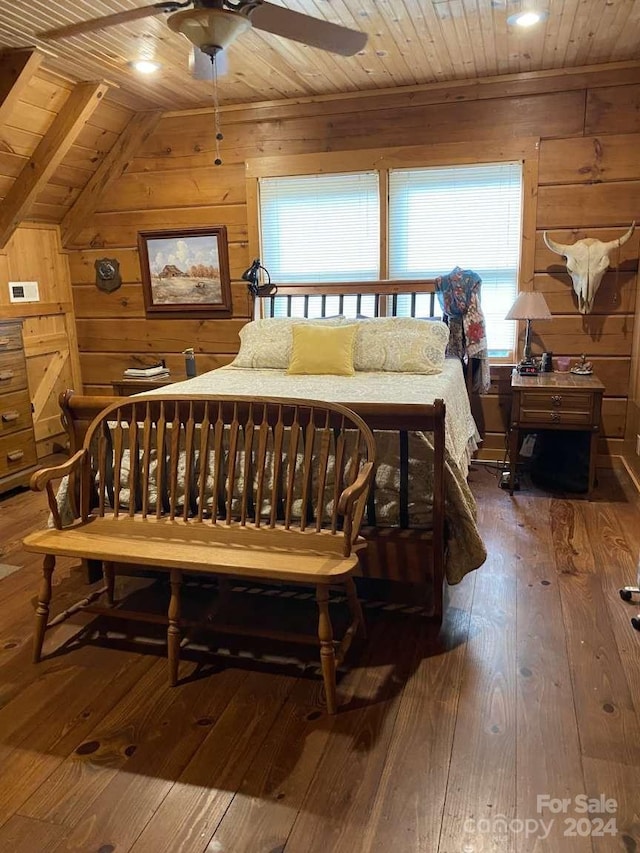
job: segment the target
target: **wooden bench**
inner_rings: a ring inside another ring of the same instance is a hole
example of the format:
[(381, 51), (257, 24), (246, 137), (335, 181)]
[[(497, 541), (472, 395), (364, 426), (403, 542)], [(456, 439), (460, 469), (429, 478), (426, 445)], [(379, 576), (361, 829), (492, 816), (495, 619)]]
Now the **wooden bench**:
[[(83, 444), (65, 464), (34, 473), (30, 486), (37, 491), (46, 489), (55, 527), (30, 534), (23, 543), (27, 550), (44, 554), (42, 583), (36, 613), (34, 661), (40, 660), (46, 630), (81, 609), (131, 619), (145, 615), (127, 610), (115, 600), (115, 565), (123, 563), (169, 572), (170, 598), (166, 618), (170, 684), (177, 683), (182, 628), (180, 592), (184, 574), (244, 578), (315, 586), (319, 617), (317, 632), (329, 714), (336, 711), (335, 670), (356, 633), (365, 629), (352, 575), (364, 540), (358, 536), (374, 466), (374, 438), (365, 421), (342, 405), (309, 401), (269, 398), (195, 396), (189, 399), (164, 396), (122, 399), (103, 410), (91, 423)], [(49, 622), (55, 559), (61, 555), (101, 561), (104, 587)], [(329, 609), (329, 587), (335, 584), (344, 585), (352, 620), (340, 644), (335, 644)], [(64, 527), (53, 483), (66, 475), (79, 482), (79, 503), (72, 499), (76, 520)], [(107, 606), (95, 603), (104, 595)], [(251, 633), (251, 626), (244, 626), (241, 633)], [(283, 631), (269, 634), (282, 639)]]

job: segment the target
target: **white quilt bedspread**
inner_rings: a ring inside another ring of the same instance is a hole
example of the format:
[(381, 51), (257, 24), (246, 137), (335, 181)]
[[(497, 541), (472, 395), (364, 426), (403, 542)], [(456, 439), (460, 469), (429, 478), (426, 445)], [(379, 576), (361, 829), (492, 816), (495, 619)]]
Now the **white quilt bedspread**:
[(446, 446), (452, 458), (466, 476), (469, 443), (474, 451), (479, 437), (471, 412), (461, 364), (458, 359), (446, 359), (442, 374), (434, 375), (382, 372), (358, 372), (353, 376), (326, 376), (288, 375), (285, 370), (239, 368), (228, 366), (205, 373), (192, 379), (144, 393), (142, 396), (169, 394), (191, 395), (202, 394), (273, 396), (313, 399), (346, 404), (358, 402), (389, 404), (431, 404), (437, 399), (444, 399), (446, 406)]

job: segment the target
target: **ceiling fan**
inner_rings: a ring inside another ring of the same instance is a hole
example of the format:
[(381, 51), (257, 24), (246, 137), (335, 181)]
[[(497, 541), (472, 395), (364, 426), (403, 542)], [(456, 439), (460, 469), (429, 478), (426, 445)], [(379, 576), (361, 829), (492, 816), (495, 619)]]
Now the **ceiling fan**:
[(260, 0), (188, 0), (184, 2), (164, 1), (57, 28), (39, 34), (43, 40), (55, 40), (82, 34), (164, 13), (171, 13), (166, 21), (171, 29), (182, 34), (200, 51), (214, 58), (244, 32), (252, 27), (343, 56), (351, 56), (364, 48), (368, 36), (364, 33)]

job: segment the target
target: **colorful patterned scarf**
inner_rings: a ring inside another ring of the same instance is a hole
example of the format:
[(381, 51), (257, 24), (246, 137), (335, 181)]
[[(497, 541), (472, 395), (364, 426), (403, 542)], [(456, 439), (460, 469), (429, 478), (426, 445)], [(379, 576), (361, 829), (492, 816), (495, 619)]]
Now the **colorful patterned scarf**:
[(457, 266), (450, 273), (436, 278), (436, 290), (445, 321), (450, 326), (450, 340), (447, 350), (447, 355), (453, 355), (463, 359), (475, 359), (480, 368), (473, 371), (474, 389), (480, 392), (489, 391), (490, 377), (485, 321), (480, 302), (480, 293), (481, 277), (471, 270), (463, 270)]

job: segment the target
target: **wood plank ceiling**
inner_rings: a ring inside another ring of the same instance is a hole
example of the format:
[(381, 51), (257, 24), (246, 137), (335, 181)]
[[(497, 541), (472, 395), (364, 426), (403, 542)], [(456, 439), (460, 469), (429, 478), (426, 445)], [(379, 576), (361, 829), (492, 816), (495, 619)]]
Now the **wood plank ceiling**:
[[(360, 55), (344, 58), (254, 30), (242, 35), (228, 50), (228, 72), (220, 81), (220, 102), (237, 103), (325, 95), (621, 61), (635, 59), (640, 38), (640, 3), (626, 0), (539, 0), (549, 11), (548, 21), (526, 32), (507, 24), (508, 15), (535, 4), (535, 0), (340, 0), (275, 0), (279, 5), (365, 31), (370, 38)], [(109, 97), (132, 109), (182, 109), (212, 104), (212, 84), (191, 79), (187, 66), (190, 49), (186, 40), (168, 29), (163, 15), (46, 44), (37, 35), (51, 28), (145, 5), (145, 0), (84, 0), (75, 3), (58, 0), (11, 0), (0, 11), (0, 47), (36, 45), (47, 51), (44, 67), (72, 81), (103, 79), (114, 86)], [(140, 57), (157, 59), (163, 67), (155, 78), (138, 76), (127, 63)]]

